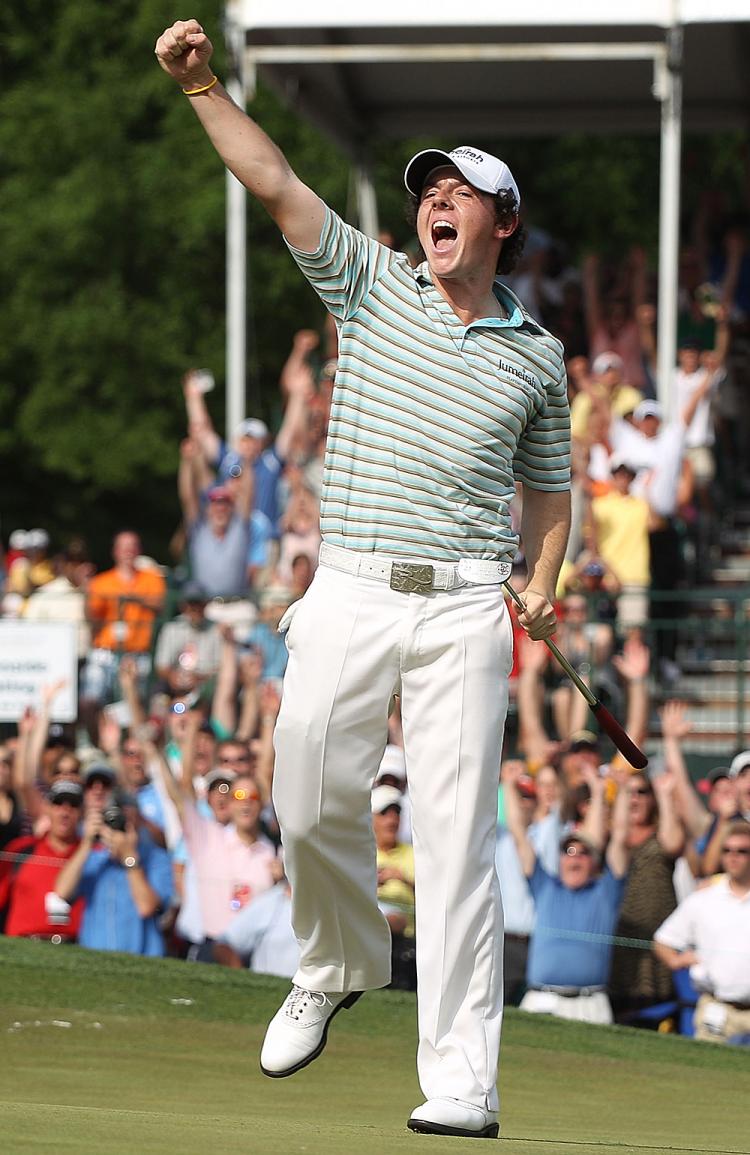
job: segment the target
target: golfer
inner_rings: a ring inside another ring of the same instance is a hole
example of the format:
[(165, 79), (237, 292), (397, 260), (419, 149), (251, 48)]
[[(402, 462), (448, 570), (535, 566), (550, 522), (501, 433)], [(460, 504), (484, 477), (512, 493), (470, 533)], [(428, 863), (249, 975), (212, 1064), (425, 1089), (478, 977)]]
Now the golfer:
[(264, 206), (282, 231), (290, 253), (337, 321), (339, 350), (321, 505), (321, 562), (309, 591), (285, 615), (289, 661), (276, 733), (277, 768), (273, 791), (293, 897), (293, 924), (302, 952), (292, 991), (268, 1027), (260, 1065), (269, 1077), (290, 1076), (321, 1054), (332, 1017), (369, 990), (389, 983), (390, 930), (379, 908), (369, 793), (386, 743), (389, 704), (399, 694), (413, 816), (419, 1008), (418, 1073), (426, 1100), (407, 1121), (412, 1130), (473, 1137), (498, 1135), (497, 1067), (502, 1013), (502, 910), (494, 860), (498, 776), (512, 656), (511, 624), (501, 588), (517, 546), (509, 511), (516, 478), (524, 485), (522, 535), (530, 575), (520, 622), (533, 639), (548, 638), (557, 625), (552, 600), (569, 530), (569, 419), (561, 344), (530, 319), (512, 293), (494, 279), (518, 258), (519, 191), (505, 163), (473, 147), (422, 152), (405, 169), (425, 261), (419, 268), (344, 223), (294, 173), (276, 146), (231, 100), (210, 69), (212, 46), (196, 20), (176, 22), (156, 43), (158, 63), (179, 83), (225, 164)]

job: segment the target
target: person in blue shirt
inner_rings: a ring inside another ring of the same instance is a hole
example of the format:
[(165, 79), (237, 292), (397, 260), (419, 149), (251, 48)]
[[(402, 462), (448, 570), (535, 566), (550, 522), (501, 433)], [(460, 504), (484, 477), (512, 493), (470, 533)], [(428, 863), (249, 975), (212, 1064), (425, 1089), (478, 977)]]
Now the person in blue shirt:
[(293, 599), (293, 593), (288, 587), (278, 584), (272, 584), (263, 589), (259, 595), (260, 611), (258, 619), (241, 643), (246, 649), (254, 648), (259, 651), (262, 658), (262, 667), (261, 680), (283, 679), (288, 659), (288, 652), (283, 633), (279, 633), (279, 623)]
[(112, 810), (91, 809), (86, 818), (81, 842), (76, 852), (61, 871), (56, 884), (56, 893), (70, 903), (80, 896), (85, 898), (85, 909), (79, 937), (79, 944), (87, 948), (153, 956), (165, 955), (165, 949), (158, 916), (169, 906), (173, 891), (172, 867), (169, 858), (138, 825), (138, 815), (136, 806), (125, 806), (125, 830), (113, 829), (104, 819)]
[(145, 752), (143, 745), (133, 733), (129, 733), (123, 739), (120, 751), (123, 781), (126, 789), (133, 798), (139, 813), (141, 826), (145, 827), (155, 845), (162, 848), (166, 847), (165, 832), (166, 818), (162, 799), (156, 786), (148, 772)]
[(516, 771), (504, 779), (506, 816), (536, 907), (536, 922), (531, 938), (527, 971), (527, 991), (520, 1005), (522, 1010), (599, 1023), (612, 1023), (612, 1012), (606, 988), (610, 970), (614, 931), (624, 891), (629, 859), (627, 836), (629, 816), (628, 792), (623, 788), (627, 774), (618, 775), (618, 791), (612, 812), (610, 838), (603, 858), (601, 853), (605, 840), (605, 780), (598, 778), (591, 780), (592, 799), (586, 830), (575, 829), (565, 834), (560, 841), (559, 877), (552, 876), (541, 866), (522, 819)]
[[(518, 1005), (526, 989), (526, 974), (530, 936), (535, 920), (534, 901), (523, 871), (514, 839), (503, 818), (498, 824), (496, 834), (495, 863), (501, 890), (505, 929), (503, 953), (504, 999), (505, 1004)], [(508, 773), (512, 775), (518, 793), (521, 818), (536, 854), (550, 874), (557, 874), (558, 852), (561, 829), (557, 813), (539, 822), (533, 821), (537, 802), (536, 782), (527, 772), (526, 763), (507, 760), (501, 765), (501, 793)], [(514, 773), (520, 767), (520, 777)]]

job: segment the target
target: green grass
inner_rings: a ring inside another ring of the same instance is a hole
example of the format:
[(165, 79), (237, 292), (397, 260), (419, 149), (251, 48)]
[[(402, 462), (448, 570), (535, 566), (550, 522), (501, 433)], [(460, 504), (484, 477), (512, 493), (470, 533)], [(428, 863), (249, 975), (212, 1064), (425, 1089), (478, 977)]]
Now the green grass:
[[(289, 1155), (370, 1155), (402, 1151), (424, 1155), (476, 1150), (474, 1141), (411, 1135), (404, 1120), (421, 1098), (415, 1075), (415, 1005), (412, 996), (389, 991), (372, 993), (337, 1018), (325, 1055), (309, 1069), (288, 1080), (268, 1081), (258, 1070), (257, 1056), (266, 1023), (288, 987), (285, 983), (233, 971), (166, 960), (146, 960), (0, 938), (0, 1151), (45, 1155)], [(503, 1146), (513, 1155), (592, 1155), (664, 1152), (747, 1152), (750, 1148), (750, 1053), (624, 1029), (590, 1027), (508, 1012), (501, 1068)]]

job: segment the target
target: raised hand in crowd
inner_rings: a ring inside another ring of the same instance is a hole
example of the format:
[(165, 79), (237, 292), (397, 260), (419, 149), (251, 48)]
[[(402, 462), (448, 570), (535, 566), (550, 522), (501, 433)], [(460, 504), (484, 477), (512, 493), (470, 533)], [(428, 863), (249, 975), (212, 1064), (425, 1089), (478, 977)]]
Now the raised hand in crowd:
[(283, 420), (275, 440), (275, 449), (278, 456), (283, 462), (289, 459), (295, 449), (305, 449), (303, 444), (307, 418), (308, 404), (315, 392), (315, 378), (308, 360), (309, 355), (319, 343), (318, 335), (313, 330), (302, 330), (294, 335), (291, 351), (281, 371), (280, 382), (281, 388), (287, 399)]
[(189, 429), (196, 455), (201, 457), (206, 465), (215, 464), (219, 458), (221, 447), (221, 440), (213, 425), (206, 403), (204, 383), (199, 370), (190, 368), (185, 374), (182, 380)]
[(120, 662), (118, 676), (123, 695), (129, 709), (131, 727), (141, 726), (146, 720), (146, 711), (139, 690), (139, 680), (137, 663), (131, 655), (124, 655)]
[(260, 721), (258, 736), (258, 752), (255, 775), (264, 803), (270, 802), (275, 762), (275, 754), (273, 742), (273, 735), (281, 703), (280, 689), (272, 679), (260, 683), (258, 702)]
[(21, 804), (32, 822), (36, 822), (44, 812), (44, 798), (37, 785), (42, 770), (42, 758), (48, 736), (51, 707), (56, 697), (68, 684), (67, 677), (42, 686), (37, 710), (28, 706), (17, 723), (18, 737), (14, 757), (12, 783)]
[(658, 821), (656, 834), (659, 844), (664, 852), (674, 859), (678, 858), (685, 848), (686, 832), (678, 810), (676, 798), (677, 788), (677, 779), (674, 771), (665, 768), (662, 773), (655, 773), (648, 777), (656, 799)]
[(215, 476), (209, 465), (198, 438), (193, 435), (184, 439), (180, 444), (180, 458), (178, 472), (178, 490), (184, 521), (189, 525), (196, 521), (200, 514), (200, 494), (209, 487)]
[(528, 879), (534, 874), (537, 858), (536, 852), (529, 837), (527, 826), (522, 816), (520, 795), (518, 782), (527, 772), (525, 763), (519, 759), (507, 759), (501, 764), (500, 779), (503, 789), (506, 825), (514, 840), (523, 873)]
[[(589, 842), (603, 852), (608, 839), (608, 818), (606, 801), (607, 795), (607, 782), (598, 769), (589, 763), (582, 763), (580, 772), (584, 783), (588, 787), (590, 798), (583, 821), (580, 825), (579, 830)], [(610, 778), (613, 773), (611, 765), (608, 771)]]
[(283, 395), (288, 397), (290, 392), (305, 386), (310, 394), (315, 390), (315, 381), (312, 369), (309, 362), (309, 357), (320, 344), (320, 338), (316, 330), (302, 329), (295, 333), (292, 340), (292, 346), (286, 361), (281, 371), (279, 383)]
[(543, 674), (551, 659), (547, 648), (542, 641), (533, 641), (523, 633), (518, 639), (519, 671), (516, 691), (519, 726), (519, 745), (531, 765), (537, 765), (545, 758), (549, 743), (549, 737), (544, 724), (544, 695)]
[(92, 850), (101, 839), (104, 826), (101, 810), (94, 808), (90, 808), (86, 811), (81, 834), (81, 840), (75, 852), (62, 868), (55, 882), (55, 893), (61, 898), (68, 902), (72, 902), (78, 889), (85, 864)]
[(621, 879), (627, 872), (630, 861), (629, 835), (630, 821), (630, 802), (628, 788), (630, 769), (613, 763), (609, 769), (609, 777), (615, 783), (617, 790), (610, 818), (610, 835), (605, 857), (612, 874)]
[(234, 733), (237, 727), (238, 662), (237, 645), (234, 627), (228, 623), (221, 623), (219, 627), (221, 638), (221, 645), (219, 665), (211, 708), (212, 716), (226, 733)]
[(627, 696), (625, 729), (637, 746), (643, 745), (648, 732), (650, 701), (648, 681), (651, 657), (649, 648), (645, 644), (638, 632), (633, 632), (626, 640), (621, 655), (613, 655), (612, 663), (626, 684)]
[(713, 826), (700, 862), (700, 874), (705, 878), (720, 872), (722, 868), (721, 859), (724, 840), (733, 821), (740, 819), (735, 781), (727, 775), (716, 783), (712, 792), (711, 806), (714, 815)]
[[(690, 840), (694, 840), (703, 836), (711, 825), (711, 818), (701, 801), (690, 779), (682, 749), (682, 742), (692, 733), (692, 725), (689, 719), (686, 704), (676, 700), (668, 700), (660, 711), (661, 728), (665, 769), (674, 781), (674, 801), (676, 810)], [(695, 873), (699, 864), (694, 860), (692, 847), (688, 846), (688, 856)]]
[(263, 671), (263, 656), (258, 647), (252, 646), (239, 651), (237, 662), (238, 679), (240, 688), (240, 706), (239, 717), (235, 731), (236, 736), (243, 740), (250, 740), (257, 732), (260, 709), (259, 700), (261, 678)]

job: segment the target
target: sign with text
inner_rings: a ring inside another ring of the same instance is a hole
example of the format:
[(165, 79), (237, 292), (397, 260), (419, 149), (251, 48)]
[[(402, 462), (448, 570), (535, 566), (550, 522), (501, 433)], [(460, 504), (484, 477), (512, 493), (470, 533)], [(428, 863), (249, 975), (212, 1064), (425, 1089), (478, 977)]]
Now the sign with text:
[(50, 720), (57, 722), (75, 721), (77, 715), (77, 629), (73, 623), (26, 622), (22, 620), (0, 621), (0, 721), (17, 721), (27, 707), (40, 708), (43, 693), (54, 687), (59, 686), (50, 706)]

